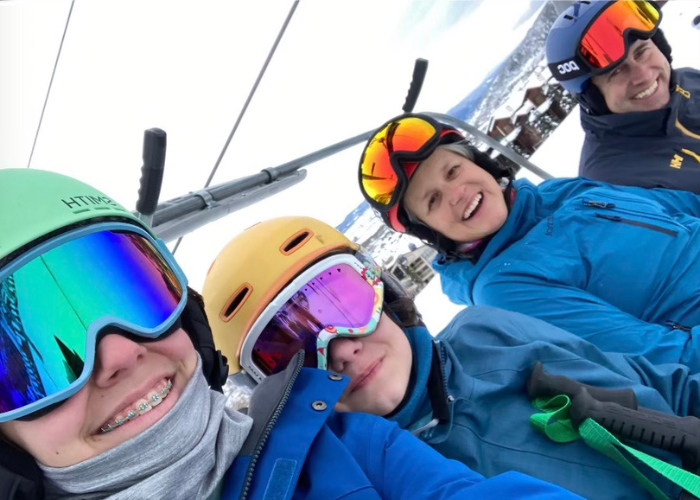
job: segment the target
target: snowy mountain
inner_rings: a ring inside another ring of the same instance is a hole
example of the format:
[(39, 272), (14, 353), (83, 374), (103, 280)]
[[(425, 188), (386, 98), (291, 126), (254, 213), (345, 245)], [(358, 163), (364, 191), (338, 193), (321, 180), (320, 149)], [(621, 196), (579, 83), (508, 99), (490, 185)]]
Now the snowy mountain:
[(492, 91), (494, 83), (500, 73), (505, 61), (492, 69), (480, 85), (469, 94), (458, 104), (446, 113), (463, 121), (468, 122), (471, 117), (490, 91)]
[[(547, 35), (551, 26), (561, 11), (574, 1), (557, 0), (556, 4), (550, 0), (544, 5), (522, 41), (500, 65), (486, 77), (485, 81), (459, 104), (451, 109), (448, 113), (478, 127), (483, 129), (493, 114), (509, 97), (513, 92), (525, 86), (533, 73), (545, 61), (545, 43)], [(480, 95), (484, 95), (477, 104), (470, 102), (471, 114), (463, 102), (475, 100)]]
[(556, 6), (553, 2), (548, 2), (542, 9), (524, 39), (501, 66), (501, 71), (494, 80), (491, 87), (493, 91), (487, 94), (468, 121), (473, 124), (482, 127), (488, 122), (494, 111), (506, 101), (513, 91), (526, 84), (534, 70), (545, 60), (545, 43), (547, 35), (551, 26), (561, 11), (565, 2), (558, 1)]

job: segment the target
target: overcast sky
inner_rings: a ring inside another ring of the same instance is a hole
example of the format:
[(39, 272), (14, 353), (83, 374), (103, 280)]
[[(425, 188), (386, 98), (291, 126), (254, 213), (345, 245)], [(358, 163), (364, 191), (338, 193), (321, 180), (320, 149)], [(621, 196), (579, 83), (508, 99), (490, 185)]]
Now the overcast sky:
[[(94, 185), (133, 210), (136, 201), (144, 128), (159, 127), (169, 133), (162, 201), (202, 188), (292, 3), (288, 0), (76, 0), (31, 166), (72, 175)], [(538, 2), (519, 0), (484, 1), (302, 0), (213, 182), (220, 183), (282, 163), (377, 126), (400, 111), (416, 57), (430, 59), (428, 76), (416, 110), (446, 111), (462, 99), (523, 38)], [(26, 167), (71, 0), (0, 1), (0, 168)], [(186, 236), (176, 256), (195, 287), (199, 288), (214, 256), (234, 234), (262, 219), (287, 214), (311, 215), (335, 225), (362, 200), (355, 182), (360, 149), (356, 147), (309, 168), (308, 180), (290, 190)], [(680, 49), (698, 55), (691, 40)], [(685, 13), (698, 6), (696, 2), (686, 2)]]

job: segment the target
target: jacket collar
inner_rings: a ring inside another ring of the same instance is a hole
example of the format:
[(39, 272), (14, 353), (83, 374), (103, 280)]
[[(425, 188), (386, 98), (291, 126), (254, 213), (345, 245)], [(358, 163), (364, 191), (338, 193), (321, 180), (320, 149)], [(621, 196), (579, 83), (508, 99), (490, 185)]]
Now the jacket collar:
[(434, 418), (442, 422), (449, 420), (449, 414), (447, 388), (444, 376), (444, 371), (439, 352), (439, 343), (434, 340), (426, 328), (422, 326), (418, 326), (404, 329), (411, 345), (413, 356), (413, 365), (411, 381), (407, 391), (407, 396), (396, 413), (385, 418), (397, 422), (400, 427), (412, 430), (415, 425)]

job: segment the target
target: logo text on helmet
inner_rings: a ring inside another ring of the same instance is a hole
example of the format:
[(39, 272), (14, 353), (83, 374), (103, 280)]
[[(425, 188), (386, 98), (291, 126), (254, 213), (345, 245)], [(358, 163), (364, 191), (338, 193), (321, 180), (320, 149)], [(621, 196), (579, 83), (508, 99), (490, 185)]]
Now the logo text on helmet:
[(112, 199), (102, 196), (82, 195), (80, 196), (75, 196), (61, 200), (68, 208), (73, 209), (83, 208), (85, 207), (102, 206), (119, 207)]
[(562, 74), (566, 74), (571, 72), (574, 71), (579, 71), (580, 69), (576, 62), (574, 61), (569, 61), (559, 64), (557, 67), (558, 71)]

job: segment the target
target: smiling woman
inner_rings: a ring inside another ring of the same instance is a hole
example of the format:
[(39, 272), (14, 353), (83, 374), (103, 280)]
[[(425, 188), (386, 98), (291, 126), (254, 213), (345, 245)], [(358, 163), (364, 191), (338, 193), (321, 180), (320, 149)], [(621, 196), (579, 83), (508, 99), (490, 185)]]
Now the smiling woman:
[(445, 293), (457, 304), (497, 306), (535, 316), (587, 339), (607, 351), (644, 355), (654, 363), (685, 363), (694, 372), (700, 372), (700, 339), (688, 333), (700, 323), (700, 262), (684, 250), (700, 244), (700, 196), (687, 192), (614, 186), (581, 178), (552, 180), (536, 186), (525, 179), (514, 181), (487, 157), (472, 147), (458, 131), (425, 115), (401, 115), (379, 128), (367, 144), (360, 161), (360, 187), (366, 199), (392, 229), (417, 236), (440, 252), (435, 264)]
[(438, 147), (432, 155), (421, 163), (421, 168), (416, 169), (406, 190), (404, 201), (407, 213), (413, 214), (416, 218), (452, 240), (470, 243), (481, 240), (500, 229), (505, 222), (508, 212), (503, 193), (503, 189), (496, 179), (473, 161), (473, 156), (468, 146), (452, 144)]

